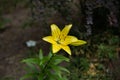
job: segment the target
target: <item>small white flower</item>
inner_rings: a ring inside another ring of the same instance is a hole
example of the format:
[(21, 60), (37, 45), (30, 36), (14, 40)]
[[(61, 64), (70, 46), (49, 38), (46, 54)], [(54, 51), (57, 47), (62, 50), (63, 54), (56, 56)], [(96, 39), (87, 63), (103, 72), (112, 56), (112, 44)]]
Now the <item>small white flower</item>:
[(26, 42), (27, 47), (35, 47), (37, 42), (32, 40), (30, 40)]

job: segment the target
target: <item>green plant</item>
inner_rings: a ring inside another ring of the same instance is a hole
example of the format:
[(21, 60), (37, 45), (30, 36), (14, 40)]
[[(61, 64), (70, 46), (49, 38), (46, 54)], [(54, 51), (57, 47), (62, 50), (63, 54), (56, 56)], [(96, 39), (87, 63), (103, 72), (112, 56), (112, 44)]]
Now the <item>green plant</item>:
[(52, 53), (51, 51), (48, 56), (43, 56), (43, 53), (41, 49), (39, 52), (39, 55), (38, 56), (34, 58), (30, 58), (22, 60), (22, 62), (26, 63), (28, 65), (27, 70), (28, 73), (21, 78), (21, 80), (24, 80), (25, 78), (29, 78), (29, 77), (33, 79), (34, 80), (49, 80), (47, 79), (52, 80), (66, 80), (66, 78), (63, 74), (63, 72), (67, 72), (68, 75), (69, 73), (69, 71), (65, 68), (59, 65), (60, 63), (64, 61), (69, 62), (69, 58), (67, 58), (61, 55), (57, 55)]
[[(62, 75), (65, 74), (63, 71), (69, 73), (70, 73), (69, 70), (68, 70), (62, 66), (58, 65), (61, 63), (64, 61), (65, 61), (69, 62), (69, 58), (63, 57), (65, 56), (54, 54), (56, 53), (60, 50), (62, 49), (66, 51), (69, 55), (71, 55), (71, 51), (68, 45), (70, 44), (71, 45), (77, 46), (81, 45), (86, 44), (86, 41), (81, 40), (77, 39), (77, 37), (69, 35), (68, 34), (72, 26), (72, 24), (68, 25), (67, 25), (62, 29), (64, 30), (60, 30), (57, 25), (53, 24), (51, 26), (51, 33), (53, 33), (49, 36), (44, 37), (43, 40), (52, 44), (52, 51), (47, 55), (49, 56), (43, 56), (43, 53), (41, 49), (39, 52), (39, 56), (32, 58), (23, 59), (22, 63), (23, 62), (25, 62), (29, 67), (28, 71), (26, 72), (29, 72), (20, 79), (23, 80), (26, 78), (32, 78), (34, 80), (49, 80), (47, 79), (52, 80), (68, 80), (66, 76), (67, 75)], [(31, 44), (31, 41), (30, 42)], [(32, 42), (33, 44), (33, 41)]]

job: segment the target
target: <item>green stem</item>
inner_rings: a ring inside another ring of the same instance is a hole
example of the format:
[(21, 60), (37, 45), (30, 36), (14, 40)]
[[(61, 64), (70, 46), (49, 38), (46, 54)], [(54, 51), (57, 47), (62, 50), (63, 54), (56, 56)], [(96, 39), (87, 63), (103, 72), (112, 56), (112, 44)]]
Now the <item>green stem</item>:
[(47, 79), (46, 78), (46, 76), (45, 72), (52, 59), (54, 56), (54, 55), (53, 53), (49, 60), (44, 67), (42, 71), (45, 76), (44, 76), (43, 80)]

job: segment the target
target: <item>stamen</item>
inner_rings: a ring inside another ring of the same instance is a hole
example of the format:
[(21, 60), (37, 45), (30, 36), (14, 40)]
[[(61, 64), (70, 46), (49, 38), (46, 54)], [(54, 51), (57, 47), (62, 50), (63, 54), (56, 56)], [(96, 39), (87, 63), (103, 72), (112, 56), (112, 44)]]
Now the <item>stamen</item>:
[(60, 44), (60, 40), (55, 41), (58, 43), (56, 44)]

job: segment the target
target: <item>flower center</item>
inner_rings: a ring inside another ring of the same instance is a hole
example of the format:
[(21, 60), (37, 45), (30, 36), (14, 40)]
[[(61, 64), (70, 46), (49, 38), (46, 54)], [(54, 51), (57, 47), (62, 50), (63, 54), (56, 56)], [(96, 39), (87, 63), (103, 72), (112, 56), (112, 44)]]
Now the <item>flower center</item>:
[(60, 41), (60, 40), (55, 41), (58, 43), (56, 44), (61, 44)]

